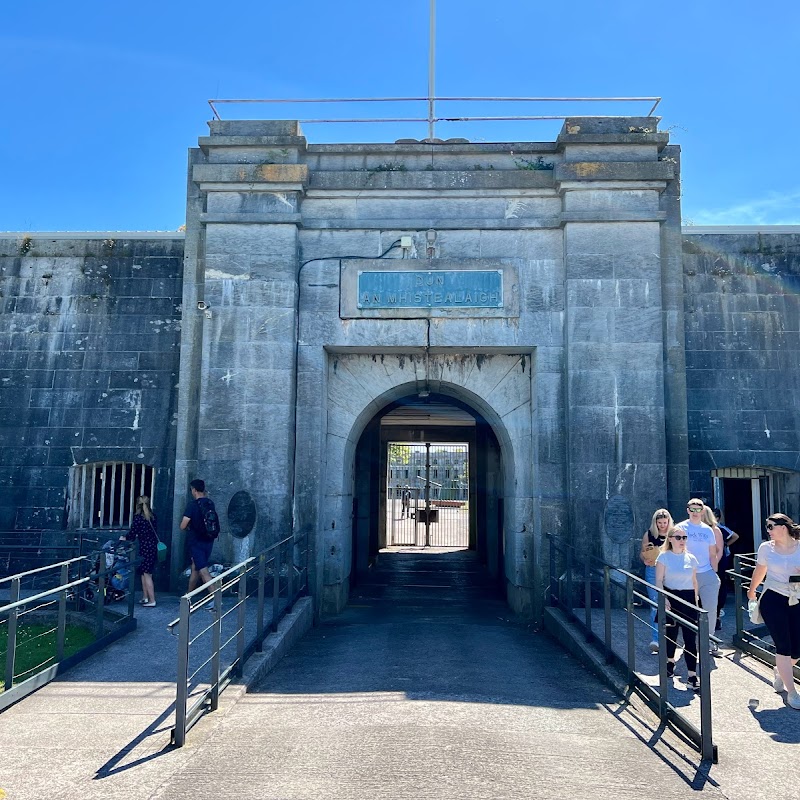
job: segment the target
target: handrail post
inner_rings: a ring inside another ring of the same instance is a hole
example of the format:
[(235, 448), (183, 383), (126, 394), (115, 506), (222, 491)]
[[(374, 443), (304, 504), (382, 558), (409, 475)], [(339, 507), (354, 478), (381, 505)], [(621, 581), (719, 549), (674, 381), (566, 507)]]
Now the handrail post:
[(633, 576), (629, 574), (626, 578), (626, 601), (627, 643), (629, 684), (632, 685), (635, 671), (636, 659), (634, 622), (633, 604), (634, 596), (634, 587)]
[(103, 634), (103, 625), (106, 583), (107, 568), (105, 564), (105, 552), (100, 555), (102, 566), (98, 572), (97, 581), (97, 590), (95, 598), (95, 633), (98, 640)]
[(566, 551), (566, 567), (567, 585), (568, 607), (568, 613), (570, 617), (574, 617), (574, 604), (573, 593), (572, 570), (572, 547), (567, 544)]
[[(66, 613), (67, 593), (67, 589), (62, 589), (59, 593), (58, 618), (56, 640), (56, 663), (60, 663), (63, 659), (65, 642), (66, 626)], [(64, 564), (61, 569), (60, 576), (60, 581), (62, 586), (69, 582), (69, 564)]]
[(591, 603), (591, 575), (589, 559), (584, 560), (584, 596), (586, 633), (586, 638), (587, 642), (591, 642), (593, 638), (592, 626)]
[(557, 596), (556, 558), (556, 550), (552, 535), (548, 535), (549, 545), (549, 605), (558, 607)]
[(667, 616), (666, 607), (666, 597), (663, 591), (659, 591), (657, 598), (656, 634), (659, 647), (658, 655), (659, 677), (659, 716), (662, 722), (667, 720), (668, 680), (667, 671), (666, 625)]
[(222, 624), (222, 597), (221, 582), (218, 583), (214, 590), (213, 598), (215, 619), (212, 625), (212, 647), (211, 670), (211, 711), (217, 710), (219, 699), (220, 667), (221, 628)]
[[(18, 617), (19, 607), (15, 606), (10, 612), (8, 620), (7, 649), (5, 672), (5, 692), (12, 688), (14, 675)], [(11, 604), (19, 601), (20, 597), (20, 578), (15, 578), (11, 581), (10, 600)]]
[(238, 666), (236, 672), (240, 677), (243, 673), (243, 668), (245, 645), (246, 601), (247, 597), (247, 576), (248, 568), (246, 564), (243, 564), (240, 572), (238, 590), (237, 637), (237, 656)]
[(739, 554), (734, 554), (734, 589), (736, 634), (737, 638), (742, 636), (744, 629), (743, 604), (744, 598), (741, 569), (741, 560)]
[(280, 580), (281, 559), (280, 556), (280, 547), (276, 547), (275, 551), (273, 569), (273, 589), (272, 608), (271, 631), (276, 632), (278, 628), (279, 614)]
[(133, 543), (129, 556), (129, 565), (128, 596), (128, 615), (131, 619), (134, 615), (135, 605), (135, 583), (136, 571), (135, 566), (138, 561), (139, 542), (137, 538)]
[(294, 566), (295, 562), (294, 553), (294, 536), (286, 545), (287, 549), (287, 600), (286, 607), (287, 611), (291, 608), (294, 598)]
[(701, 610), (698, 621), (698, 635), (697, 640), (699, 668), (700, 690), (701, 757), (704, 759), (713, 760), (713, 747), (711, 701), (711, 687), (710, 683), (711, 661), (709, 635), (709, 620), (707, 611)]
[(177, 747), (181, 747), (185, 744), (188, 694), (189, 650), (190, 610), (190, 600), (184, 595), (180, 600), (180, 612), (177, 672), (175, 726), (173, 733), (173, 742)]
[(612, 640), (611, 598), (611, 588), (610, 569), (608, 565), (604, 563), (603, 567), (604, 575), (604, 628), (605, 650), (605, 659), (607, 664), (611, 663), (613, 659)]
[(266, 561), (266, 554), (262, 552), (259, 557), (258, 572), (258, 584), (257, 617), (256, 652), (263, 652), (264, 627), (265, 591)]

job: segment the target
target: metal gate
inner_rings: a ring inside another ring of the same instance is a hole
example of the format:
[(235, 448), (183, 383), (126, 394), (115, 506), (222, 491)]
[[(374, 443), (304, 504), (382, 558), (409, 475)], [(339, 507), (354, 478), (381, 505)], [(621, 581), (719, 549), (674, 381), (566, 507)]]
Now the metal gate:
[(414, 444), (390, 442), (388, 446), (386, 521), (388, 545), (396, 545), (467, 548), (469, 544), (469, 450), (467, 444), (435, 443)]

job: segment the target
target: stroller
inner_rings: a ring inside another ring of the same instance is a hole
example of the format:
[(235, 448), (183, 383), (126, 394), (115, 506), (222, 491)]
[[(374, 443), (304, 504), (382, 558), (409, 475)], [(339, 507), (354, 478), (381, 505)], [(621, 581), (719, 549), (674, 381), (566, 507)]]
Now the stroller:
[(85, 599), (93, 603), (99, 587), (99, 574), (103, 566), (105, 567), (105, 586), (104, 605), (123, 599), (126, 595), (132, 567), (129, 558), (130, 544), (123, 541), (108, 540), (102, 547), (100, 551), (96, 553), (92, 569), (89, 576), (92, 580), (86, 587), (84, 594)]

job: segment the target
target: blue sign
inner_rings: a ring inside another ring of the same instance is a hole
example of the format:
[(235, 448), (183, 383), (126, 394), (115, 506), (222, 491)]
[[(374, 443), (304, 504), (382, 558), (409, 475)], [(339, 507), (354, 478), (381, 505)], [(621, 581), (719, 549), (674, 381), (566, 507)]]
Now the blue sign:
[(422, 271), (358, 271), (358, 308), (365, 309), (420, 308), (503, 308), (503, 270), (448, 270)]

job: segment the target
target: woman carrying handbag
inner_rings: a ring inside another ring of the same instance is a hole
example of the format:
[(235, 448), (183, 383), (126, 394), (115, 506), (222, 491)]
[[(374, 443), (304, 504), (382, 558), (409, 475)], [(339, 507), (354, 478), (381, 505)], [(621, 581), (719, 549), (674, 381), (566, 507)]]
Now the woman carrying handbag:
[(764, 581), (764, 590), (758, 605), (758, 611), (767, 627), (775, 645), (776, 661), (773, 685), (776, 692), (787, 691), (787, 704), (792, 708), (800, 710), (800, 696), (794, 682), (793, 667), (800, 657), (800, 527), (784, 514), (774, 512), (766, 521), (766, 527), (770, 540), (761, 544), (757, 554), (757, 565), (753, 573), (747, 595), (750, 602), (755, 600), (757, 587)]
[(150, 506), (150, 498), (146, 496), (139, 496), (136, 501), (135, 512), (129, 533), (124, 538), (131, 542), (138, 539), (140, 564), (137, 570), (141, 577), (143, 596), (139, 604), (144, 607), (155, 607), (156, 603), (153, 579), (153, 574), (158, 556), (158, 550), (160, 542), (157, 532), (157, 519)]

